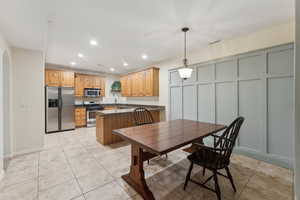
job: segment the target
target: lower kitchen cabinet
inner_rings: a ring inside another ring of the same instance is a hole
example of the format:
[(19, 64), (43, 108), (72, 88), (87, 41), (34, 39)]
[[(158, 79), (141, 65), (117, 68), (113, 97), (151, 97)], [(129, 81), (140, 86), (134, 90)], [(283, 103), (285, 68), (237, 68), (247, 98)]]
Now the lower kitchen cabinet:
[(86, 108), (84, 107), (77, 107), (79, 108), (75, 108), (75, 123), (76, 127), (82, 127), (86, 126)]

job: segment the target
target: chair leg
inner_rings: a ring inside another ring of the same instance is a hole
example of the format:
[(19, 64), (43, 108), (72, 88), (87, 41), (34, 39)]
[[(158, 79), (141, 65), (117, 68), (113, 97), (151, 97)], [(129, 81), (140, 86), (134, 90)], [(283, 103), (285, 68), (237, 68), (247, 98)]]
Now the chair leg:
[(184, 191), (186, 189), (188, 182), (190, 179), (191, 173), (193, 168), (193, 164), (195, 163), (191, 162), (188, 173), (187, 174), (184, 186)]
[(234, 191), (235, 193), (237, 191), (234, 183), (233, 178), (228, 167), (224, 168), (226, 169), (227, 175), (230, 181)]
[(203, 176), (205, 176), (205, 173), (206, 169), (207, 168), (203, 167)]
[(150, 164), (150, 160), (148, 158), (147, 162), (148, 166)]
[(219, 185), (217, 175), (217, 171), (212, 172), (214, 173), (213, 178), (214, 178), (215, 186), (215, 191), (217, 195), (218, 200), (221, 200), (221, 194)]

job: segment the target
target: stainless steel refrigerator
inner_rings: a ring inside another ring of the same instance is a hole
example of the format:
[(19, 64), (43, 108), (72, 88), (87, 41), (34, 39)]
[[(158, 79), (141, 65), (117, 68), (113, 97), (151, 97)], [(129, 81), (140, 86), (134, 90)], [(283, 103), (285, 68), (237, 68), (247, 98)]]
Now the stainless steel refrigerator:
[(74, 88), (58, 87), (46, 87), (45, 92), (46, 90), (46, 104), (46, 133), (50, 133), (75, 129), (74, 108), (75, 110), (74, 99)]

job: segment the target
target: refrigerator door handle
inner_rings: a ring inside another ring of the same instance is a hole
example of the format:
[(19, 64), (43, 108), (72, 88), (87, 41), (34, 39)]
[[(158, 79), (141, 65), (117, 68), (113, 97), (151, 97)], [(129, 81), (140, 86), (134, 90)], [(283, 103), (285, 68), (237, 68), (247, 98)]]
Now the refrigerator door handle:
[(58, 104), (59, 108), (62, 108), (63, 104), (62, 98), (59, 98), (58, 100)]

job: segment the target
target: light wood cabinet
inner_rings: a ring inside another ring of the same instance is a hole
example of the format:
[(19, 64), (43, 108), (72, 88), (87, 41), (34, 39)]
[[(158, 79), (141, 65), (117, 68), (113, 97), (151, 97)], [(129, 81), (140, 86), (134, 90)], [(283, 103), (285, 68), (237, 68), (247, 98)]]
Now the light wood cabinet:
[(153, 67), (153, 68), (123, 76), (121, 78), (121, 88), (122, 96), (132, 97), (153, 96), (159, 96), (159, 69)]
[(121, 89), (122, 87), (121, 92), (122, 96), (131, 96), (132, 94), (132, 76), (130, 75), (125, 76), (121, 77), (120, 82), (121, 80)]
[(101, 96), (105, 96), (105, 78), (103, 77), (93, 75), (81, 74), (76, 74), (75, 77), (75, 96), (79, 96), (80, 97), (84, 96), (84, 88), (99, 88), (101, 89), (100, 94)]
[[(123, 141), (123, 139), (115, 134), (113, 134), (113, 130), (117, 129), (130, 127), (135, 126), (133, 122), (134, 121), (133, 117), (134, 117), (132, 112), (128, 112), (130, 113), (126, 113), (107, 115), (96, 115), (96, 133), (97, 141), (103, 145), (107, 145), (117, 143)], [(160, 122), (160, 111), (154, 110), (155, 111), (150, 111), (153, 117), (155, 123), (156, 122)]]
[(46, 70), (45, 73), (45, 85), (53, 87), (59, 87), (61, 83), (60, 84), (61, 71), (55, 70)]
[(135, 91), (136, 96), (145, 96), (144, 90), (145, 84), (145, 82), (144, 71), (136, 73), (136, 88), (134, 88), (138, 91)]
[(135, 74), (130, 75), (132, 79), (132, 83), (131, 88), (132, 92), (131, 90), (131, 96), (139, 96), (139, 84), (138, 86), (139, 82), (139, 77), (138, 73), (133, 73)]
[(75, 76), (75, 96), (79, 96), (80, 97), (84, 96), (84, 89), (85, 77), (77, 74)]
[(46, 69), (45, 72), (45, 85), (55, 87), (60, 87), (58, 86), (65, 87), (74, 87), (74, 72), (57, 70), (51, 69)]
[(76, 127), (82, 127), (86, 126), (86, 108), (84, 107), (77, 107), (79, 108), (75, 108), (75, 123)]
[(61, 71), (61, 86), (66, 87), (74, 87), (74, 72), (67, 71), (63, 71), (62, 73)]

